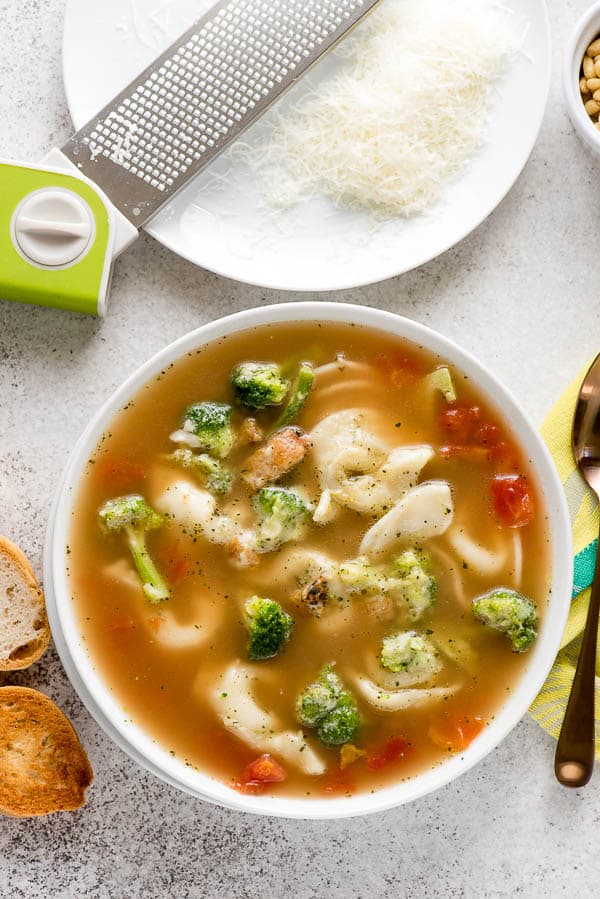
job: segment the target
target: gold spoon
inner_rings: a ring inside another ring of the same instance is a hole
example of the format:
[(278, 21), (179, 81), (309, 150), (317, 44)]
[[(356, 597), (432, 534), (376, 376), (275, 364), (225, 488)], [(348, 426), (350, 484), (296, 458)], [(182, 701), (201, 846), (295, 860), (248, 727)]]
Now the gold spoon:
[[(589, 782), (593, 771), (595, 743), (595, 679), (598, 624), (600, 608), (600, 566), (597, 556), (596, 566), (580, 653), (555, 755), (555, 774), (560, 783), (569, 787), (580, 787)], [(582, 476), (600, 501), (600, 353), (593, 362), (582, 383), (575, 411), (572, 435), (572, 444), (575, 460)]]

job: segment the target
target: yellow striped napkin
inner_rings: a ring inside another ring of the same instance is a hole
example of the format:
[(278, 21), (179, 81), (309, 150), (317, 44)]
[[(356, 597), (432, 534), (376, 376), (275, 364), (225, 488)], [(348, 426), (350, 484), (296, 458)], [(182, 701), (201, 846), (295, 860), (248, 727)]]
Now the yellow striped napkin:
[[(575, 552), (574, 569), (573, 600), (560, 651), (545, 684), (530, 709), (531, 716), (554, 738), (558, 738), (578, 657), (594, 571), (600, 515), (597, 502), (576, 468), (571, 449), (571, 431), (575, 404), (586, 368), (554, 406), (542, 426), (542, 435), (553, 457), (565, 490), (572, 526)], [(600, 760), (600, 723), (597, 719), (595, 735), (595, 756)], [(600, 663), (596, 663), (596, 690), (600, 692)]]

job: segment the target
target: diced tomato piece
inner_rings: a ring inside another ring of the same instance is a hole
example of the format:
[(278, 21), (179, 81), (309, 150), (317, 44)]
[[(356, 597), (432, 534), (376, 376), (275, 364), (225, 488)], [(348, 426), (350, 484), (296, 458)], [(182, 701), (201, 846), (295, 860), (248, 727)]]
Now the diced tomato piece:
[(352, 774), (347, 770), (336, 769), (334, 772), (324, 779), (323, 784), (323, 791), (328, 794), (349, 794), (356, 791), (356, 783)]
[(451, 405), (443, 410), (439, 418), (440, 427), (454, 440), (440, 448), (439, 453), (445, 459), (464, 459), (476, 461), (486, 461), (492, 464), (496, 471), (514, 471), (519, 469), (519, 458), (516, 448), (506, 440), (501, 427), (488, 421), (481, 421), (480, 409), (476, 406), (467, 406)]
[(142, 464), (129, 459), (119, 458), (110, 458), (101, 462), (98, 467), (98, 474), (101, 480), (108, 483), (117, 490), (124, 490), (131, 487), (144, 479), (145, 473), (145, 469)]
[(438, 423), (441, 429), (453, 437), (457, 444), (462, 444), (470, 442), (480, 424), (481, 418), (481, 412), (478, 406), (468, 406), (457, 404), (452, 404), (443, 409), (438, 418)]
[(520, 466), (520, 462), (518, 453), (515, 447), (511, 444), (505, 441), (499, 443), (488, 448), (488, 459), (493, 464), (497, 471), (502, 471), (506, 472), (518, 470)]
[(435, 745), (450, 752), (457, 752), (464, 751), (479, 734), (483, 728), (484, 722), (482, 718), (477, 716), (471, 717), (465, 716), (457, 719), (445, 718), (441, 719), (429, 727), (428, 736)]
[(401, 388), (412, 384), (422, 376), (422, 368), (418, 361), (402, 353), (389, 353), (378, 357), (377, 363), (382, 371), (385, 378), (389, 381), (391, 385), (397, 388)]
[(404, 758), (410, 750), (411, 746), (409, 742), (403, 737), (397, 736), (389, 739), (380, 751), (367, 755), (367, 766), (372, 770), (378, 770), (388, 766), (397, 762)]
[(488, 423), (484, 423), (477, 428), (474, 436), (476, 441), (477, 442), (485, 446), (496, 446), (501, 442), (503, 437), (502, 430), (496, 425)]
[(287, 778), (287, 774), (284, 768), (269, 754), (264, 754), (246, 766), (241, 775), (240, 781), (245, 784), (265, 784), (282, 782)]
[(506, 474), (504, 475), (496, 475), (491, 482), (491, 489), (494, 512), (498, 520), (503, 526), (513, 528), (526, 526), (534, 519), (534, 502), (526, 476), (514, 474)]
[(268, 784), (282, 782), (288, 777), (284, 768), (269, 754), (263, 754), (245, 767), (240, 775), (240, 779), (233, 784), (234, 789), (242, 793), (255, 795), (262, 793)]

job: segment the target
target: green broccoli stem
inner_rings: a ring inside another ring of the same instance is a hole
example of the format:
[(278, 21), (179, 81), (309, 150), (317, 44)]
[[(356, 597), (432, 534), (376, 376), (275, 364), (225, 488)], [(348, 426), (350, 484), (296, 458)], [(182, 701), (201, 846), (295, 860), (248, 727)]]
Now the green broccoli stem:
[(311, 391), (314, 380), (314, 372), (312, 367), (309, 363), (303, 362), (300, 367), (292, 389), (290, 398), (282, 414), (276, 423), (275, 427), (280, 428), (288, 425), (294, 422), (298, 417)]
[(144, 532), (140, 532), (132, 527), (126, 527), (128, 545), (137, 571), (142, 581), (144, 595), (150, 602), (159, 602), (169, 599), (170, 593), (168, 586), (158, 571), (147, 549)]

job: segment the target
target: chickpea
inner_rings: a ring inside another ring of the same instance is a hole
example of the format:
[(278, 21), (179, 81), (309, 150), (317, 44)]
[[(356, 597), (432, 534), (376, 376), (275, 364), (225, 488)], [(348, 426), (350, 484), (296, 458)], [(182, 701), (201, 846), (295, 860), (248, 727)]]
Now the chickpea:
[(600, 131), (600, 34), (588, 47), (583, 58), (580, 72), (579, 87), (583, 105), (594, 127)]
[(591, 57), (596, 57), (594, 56), (600, 55), (600, 38), (595, 39), (589, 46), (587, 50), (587, 55)]

